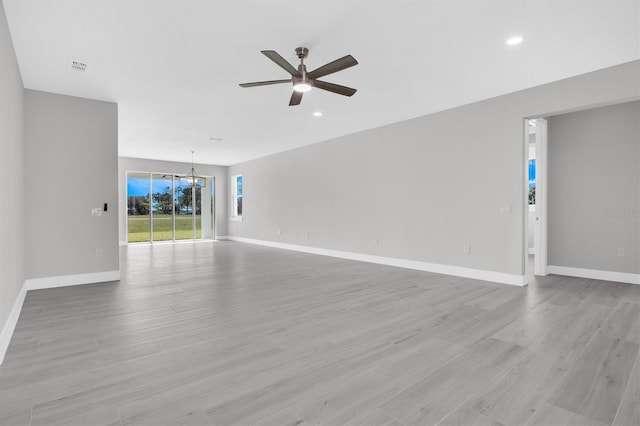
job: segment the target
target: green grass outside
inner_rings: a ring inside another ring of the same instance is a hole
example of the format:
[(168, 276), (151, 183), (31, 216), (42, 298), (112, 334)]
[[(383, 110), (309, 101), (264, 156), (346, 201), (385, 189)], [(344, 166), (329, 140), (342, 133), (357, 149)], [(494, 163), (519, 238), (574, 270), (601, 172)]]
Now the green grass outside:
[[(149, 241), (149, 233), (150, 229), (149, 222), (149, 215), (142, 215), (138, 216), (128, 216), (128, 242), (142, 242)], [(172, 216), (164, 214), (153, 214), (153, 241), (172, 240)], [(175, 234), (176, 240), (183, 239), (193, 239), (192, 226), (192, 216), (185, 214), (183, 215), (176, 215)], [(196, 238), (201, 238), (201, 215), (196, 215)]]

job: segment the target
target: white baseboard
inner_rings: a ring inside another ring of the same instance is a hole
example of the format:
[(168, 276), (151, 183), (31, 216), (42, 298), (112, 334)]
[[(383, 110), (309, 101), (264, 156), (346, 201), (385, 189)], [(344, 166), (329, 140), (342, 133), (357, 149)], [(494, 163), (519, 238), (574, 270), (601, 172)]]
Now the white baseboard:
[(216, 236), (216, 240), (229, 240), (230, 238), (231, 237), (225, 236)]
[(25, 282), (25, 286), (27, 290), (32, 290), (52, 288), (97, 283), (112, 281), (116, 281), (120, 279), (120, 270), (115, 270), (113, 271), (108, 271), (92, 273), (49, 277), (42, 278), (28, 279)]
[(610, 281), (633, 284), (640, 284), (640, 274), (625, 273), (619, 272), (600, 270), (596, 270), (570, 267), (549, 265), (547, 267), (547, 272), (551, 274), (570, 276), (575, 277)]
[(231, 236), (227, 236), (228, 240), (308, 253), (334, 257), (405, 268), (475, 279), (519, 286), (526, 286), (525, 276), (454, 266), (422, 262), (403, 259), (349, 252), (296, 245)]
[(127, 246), (128, 244), (128, 242), (126, 241), (119, 241), (119, 246)]
[(0, 334), (0, 364), (2, 364), (18, 321), (27, 292), (26, 285), (23, 284), (22, 288), (18, 294), (13, 306), (5, 323)]

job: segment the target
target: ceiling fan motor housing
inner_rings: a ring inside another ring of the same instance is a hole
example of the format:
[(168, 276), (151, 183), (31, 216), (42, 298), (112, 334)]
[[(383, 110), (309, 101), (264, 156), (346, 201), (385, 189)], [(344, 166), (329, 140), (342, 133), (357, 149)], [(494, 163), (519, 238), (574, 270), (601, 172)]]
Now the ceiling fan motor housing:
[(299, 57), (297, 58), (303, 59), (307, 57), (309, 52), (308, 48), (304, 47), (299, 47), (295, 49), (296, 55)]
[(292, 81), (294, 86), (300, 83), (304, 83), (312, 85), (312, 81), (308, 78), (307, 77), (307, 72), (306, 65), (302, 64), (301, 63), (298, 67), (298, 71), (300, 75), (301, 76), (292, 76)]

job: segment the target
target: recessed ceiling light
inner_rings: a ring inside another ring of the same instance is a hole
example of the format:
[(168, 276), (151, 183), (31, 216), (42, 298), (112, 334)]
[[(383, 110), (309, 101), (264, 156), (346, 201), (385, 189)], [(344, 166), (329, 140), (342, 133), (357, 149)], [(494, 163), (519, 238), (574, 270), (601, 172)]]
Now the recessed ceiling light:
[(209, 137), (209, 141), (212, 141), (219, 142), (223, 141), (223, 138), (213, 137)]
[(518, 44), (522, 43), (523, 39), (523, 37), (521, 36), (515, 36), (508, 39), (507, 38), (506, 44), (510, 46), (518, 45)]
[(313, 113), (313, 116), (317, 117), (321, 117), (323, 114), (322, 112), (318, 111), (317, 111)]

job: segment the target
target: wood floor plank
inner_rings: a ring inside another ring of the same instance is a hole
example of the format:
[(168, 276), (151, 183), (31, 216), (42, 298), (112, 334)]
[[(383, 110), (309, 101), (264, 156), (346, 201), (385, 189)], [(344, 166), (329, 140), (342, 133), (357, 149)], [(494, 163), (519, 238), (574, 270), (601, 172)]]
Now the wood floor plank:
[(29, 291), (0, 374), (0, 425), (213, 425), (377, 425), (470, 424), (622, 425), (638, 423), (638, 366), (640, 286), (557, 276), (537, 277), (525, 288), (220, 240), (216, 242), (121, 247), (121, 281)]
[(639, 352), (633, 371), (629, 380), (621, 403), (613, 423), (614, 426), (636, 425), (640, 425), (640, 354)]
[(497, 339), (507, 341), (525, 347), (531, 347), (541, 342), (544, 337), (559, 324), (567, 318), (570, 311), (549, 303), (543, 303), (538, 306), (528, 311), (515, 320), (499, 330), (491, 336)]
[(535, 414), (527, 424), (527, 426), (605, 426), (604, 424), (595, 420), (583, 417), (570, 411), (561, 408), (549, 403), (545, 403)]
[(602, 328), (601, 333), (611, 338), (624, 340), (640, 344), (640, 305), (624, 302), (620, 302), (609, 318), (605, 322)]
[(568, 373), (562, 382), (548, 400), (559, 407), (605, 424), (611, 424), (617, 412), (639, 351), (638, 344), (617, 339), (612, 339), (598, 335), (592, 339), (584, 353)]
[(122, 426), (118, 411), (115, 407), (108, 407), (89, 410), (81, 410), (76, 414), (67, 416), (64, 418), (53, 420), (44, 413), (34, 413), (31, 420), (31, 426), (118, 426)]
[(397, 351), (395, 356), (380, 363), (373, 363), (367, 366), (360, 366), (350, 375), (339, 378), (312, 392), (304, 392), (296, 397), (292, 402), (296, 409), (309, 424), (350, 424), (363, 413), (371, 411), (379, 405), (420, 378), (433, 373), (453, 359), (468, 351), (466, 348), (438, 339), (434, 339), (424, 344)]
[(382, 426), (404, 426), (403, 424), (385, 414), (378, 409), (373, 409), (362, 413), (351, 419), (347, 424), (354, 426), (369, 426), (373, 425)]
[(570, 366), (566, 359), (557, 353), (542, 346), (539, 346), (528, 350), (520, 357), (479, 396), (469, 400), (468, 406), (490, 418), (506, 425), (518, 425), (527, 423), (530, 419), (541, 407), (563, 378)]
[(560, 321), (556, 322), (544, 336), (540, 343), (562, 354), (568, 359), (577, 359), (581, 357), (592, 338), (598, 334), (605, 322), (612, 313), (612, 308), (599, 305), (587, 305), (583, 306), (579, 306), (569, 310), (569, 314)]
[(486, 415), (478, 412), (469, 407), (467, 404), (464, 404), (459, 407), (437, 424), (439, 426), (504, 426), (504, 424), (494, 420)]
[(436, 424), (459, 406), (467, 399), (485, 387), (486, 383), (508, 367), (523, 351), (522, 347), (493, 339), (487, 339), (472, 348), (467, 352), (444, 366), (432, 374), (405, 389), (387, 401), (380, 405), (380, 409), (384, 412), (406, 424)]
[(0, 425), (7, 426), (31, 426), (31, 416), (32, 408), (30, 404), (24, 404), (20, 405), (16, 404), (4, 404), (0, 403)]

